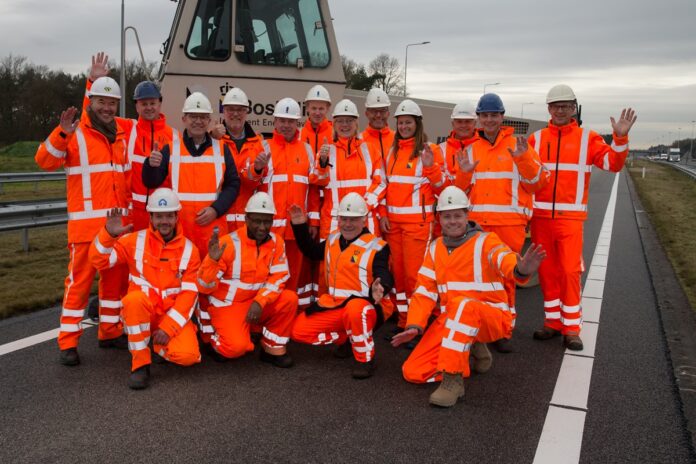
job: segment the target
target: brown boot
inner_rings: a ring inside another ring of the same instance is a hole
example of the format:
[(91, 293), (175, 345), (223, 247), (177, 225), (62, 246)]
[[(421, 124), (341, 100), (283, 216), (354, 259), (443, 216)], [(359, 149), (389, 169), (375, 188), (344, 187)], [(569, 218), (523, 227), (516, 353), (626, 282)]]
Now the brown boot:
[(584, 349), (583, 343), (581, 339), (578, 335), (570, 334), (564, 336), (564, 346), (568, 349), (574, 351), (580, 351)]
[(533, 333), (533, 338), (537, 340), (547, 340), (561, 335), (560, 331), (545, 326), (541, 329), (537, 330)]
[(443, 378), (438, 389), (433, 392), (430, 396), (429, 401), (431, 405), (442, 407), (452, 407), (457, 403), (458, 399), (464, 396), (465, 391), (463, 379), (460, 373), (443, 373)]
[(472, 346), (470, 354), (470, 364), (473, 371), (482, 374), (488, 372), (492, 365), (492, 354), (485, 343), (475, 342)]

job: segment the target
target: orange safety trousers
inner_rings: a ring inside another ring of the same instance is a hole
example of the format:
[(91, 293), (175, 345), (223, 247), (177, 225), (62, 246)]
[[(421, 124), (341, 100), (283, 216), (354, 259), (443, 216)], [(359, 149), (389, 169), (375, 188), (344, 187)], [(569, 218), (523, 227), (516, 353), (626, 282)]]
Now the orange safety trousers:
[(293, 326), (291, 338), (296, 342), (315, 345), (343, 344), (349, 337), (354, 358), (360, 362), (368, 362), (374, 359), (375, 350), (373, 336), (373, 330), (377, 320), (376, 309), (367, 299), (355, 298), (347, 302), (344, 307), (336, 309), (330, 309), (309, 315), (303, 312), (298, 315)]
[[(132, 356), (132, 371), (151, 363), (150, 339), (151, 333), (157, 330), (160, 320), (164, 317), (165, 313), (160, 314), (146, 294), (139, 290), (135, 290), (128, 293), (123, 299), (123, 310), (122, 315), (128, 337), (128, 346)], [(168, 361), (183, 366), (188, 366), (201, 362), (201, 357), (194, 324), (189, 320), (175, 336), (170, 337), (169, 342), (165, 345), (154, 344), (153, 348), (155, 352)]]
[[(91, 288), (97, 271), (92, 265), (89, 259), (90, 242), (69, 243), (70, 258), (68, 268), (68, 275), (65, 280), (65, 289), (60, 320), (60, 330), (58, 338), (58, 345), (61, 350), (77, 347), (79, 339), (83, 331), (81, 322), (85, 316), (85, 311), (88, 305)], [(117, 338), (123, 334), (123, 327), (120, 319), (121, 307), (121, 297), (126, 293), (128, 286), (128, 266), (117, 266), (113, 268), (100, 271), (100, 276), (98, 285), (99, 301), (99, 320), (98, 339), (103, 340)]]
[(394, 286), (391, 297), (393, 304), (398, 311), (398, 327), (405, 327), (409, 301), (416, 287), (418, 272), (423, 262), (425, 253), (431, 236), (431, 223), (406, 223), (390, 222), (390, 232), (383, 236), (390, 246), (391, 268), (394, 278)]
[(473, 342), (489, 343), (502, 338), (509, 338), (512, 333), (512, 316), (510, 312), (476, 300), (460, 297), (447, 304), (446, 311), (440, 314), (427, 330), (402, 367), (403, 376), (408, 382), (421, 383), (441, 381), (443, 372), (452, 373), (461, 373), (464, 378), (470, 376), (469, 357), (470, 350)]
[(583, 243), (583, 221), (574, 219), (562, 219), (540, 218), (534, 217), (531, 222), (532, 241), (537, 244), (541, 244), (546, 252), (547, 256), (541, 263), (538, 273), (544, 301), (545, 320), (544, 326), (560, 331), (565, 335), (579, 335), (582, 322), (581, 297), (581, 277), (584, 267), (582, 255)]
[(262, 311), (259, 324), (250, 325), (246, 320), (248, 310), (253, 300), (242, 302), (235, 302), (229, 306), (221, 307), (209, 306), (208, 310), (213, 328), (213, 333), (210, 337), (210, 345), (220, 354), (228, 358), (236, 358), (254, 350), (254, 345), (251, 340), (250, 333), (254, 328), (261, 328), (262, 342), (268, 348), (281, 348), (285, 347), (289, 339), (297, 308), (298, 300), (297, 296), (293, 291), (283, 290), (275, 301), (266, 305)]
[[(510, 248), (514, 253), (521, 254), (525, 239), (526, 233), (526, 225), (520, 225), (502, 226), (498, 225), (481, 226), (487, 232), (493, 232), (500, 238), (502, 242)], [(517, 318), (515, 305), (516, 299), (516, 284), (514, 280), (505, 280), (504, 287), (508, 297), (508, 302), (512, 315), (512, 326), (515, 327), (516, 316)]]

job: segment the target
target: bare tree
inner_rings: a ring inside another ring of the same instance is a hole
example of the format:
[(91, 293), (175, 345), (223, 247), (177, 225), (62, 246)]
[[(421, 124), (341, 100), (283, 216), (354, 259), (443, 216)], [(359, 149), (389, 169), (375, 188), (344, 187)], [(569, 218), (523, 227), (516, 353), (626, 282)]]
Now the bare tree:
[(374, 75), (379, 73), (382, 77), (376, 81), (377, 86), (381, 88), (389, 94), (402, 95), (404, 90), (403, 81), (403, 73), (398, 59), (383, 52), (368, 64), (368, 70)]

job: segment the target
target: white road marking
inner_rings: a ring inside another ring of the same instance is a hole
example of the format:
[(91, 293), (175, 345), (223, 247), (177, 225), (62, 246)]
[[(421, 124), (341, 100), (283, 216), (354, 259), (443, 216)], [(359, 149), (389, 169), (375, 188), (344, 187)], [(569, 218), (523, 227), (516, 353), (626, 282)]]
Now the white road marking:
[(604, 289), (609, 251), (616, 206), (619, 176), (618, 172), (615, 177), (600, 233), (583, 291), (582, 303), (584, 321), (582, 333), (584, 349), (580, 351), (572, 351), (566, 350), (534, 459), (535, 464), (575, 463), (579, 462), (593, 365)]
[[(1, 345), (0, 346), (0, 356), (22, 349), (41, 343), (57, 338), (61, 329), (56, 328), (51, 330), (47, 331), (21, 339)], [(89, 318), (82, 321), (83, 330), (95, 326)]]

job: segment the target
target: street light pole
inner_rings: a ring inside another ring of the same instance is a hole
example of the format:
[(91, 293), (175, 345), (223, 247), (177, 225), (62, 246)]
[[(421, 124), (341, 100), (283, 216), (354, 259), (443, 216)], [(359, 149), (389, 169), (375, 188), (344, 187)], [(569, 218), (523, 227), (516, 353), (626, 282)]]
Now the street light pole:
[(497, 83), (490, 83), (484, 84), (483, 89), (483, 93), (485, 96), (486, 92), (486, 87), (489, 86), (496, 86), (502, 84), (499, 82), (495, 82)]
[(533, 102), (525, 102), (527, 103), (522, 103), (521, 112), (521, 116), (519, 117), (523, 118), (524, 114), (524, 106), (527, 105), (532, 105), (535, 103)]
[[(692, 126), (692, 131), (690, 145), (690, 150), (689, 157), (694, 158), (693, 154), (693, 150), (694, 130), (694, 125), (696, 124), (696, 120), (692, 120), (691, 122)], [(687, 158), (687, 164), (688, 162), (688, 156)]]
[(407, 94), (407, 75), (408, 53), (408, 47), (413, 46), (429, 44), (431, 42), (429, 41), (423, 41), (423, 42), (407, 44), (406, 47), (405, 54), (404, 75), (404, 85), (403, 96), (405, 97)]
[(120, 117), (125, 118), (125, 106), (126, 102), (125, 95), (126, 90), (125, 65), (125, 4), (125, 0), (121, 0), (121, 68), (120, 85), (122, 94), (122, 98), (120, 100), (120, 111), (119, 113)]

